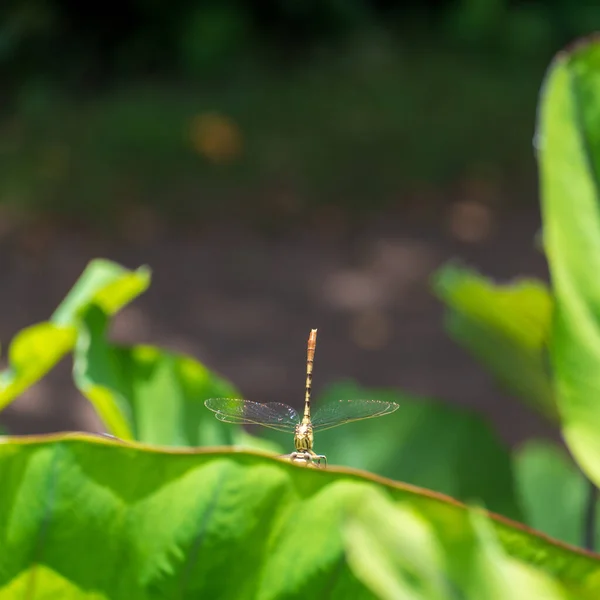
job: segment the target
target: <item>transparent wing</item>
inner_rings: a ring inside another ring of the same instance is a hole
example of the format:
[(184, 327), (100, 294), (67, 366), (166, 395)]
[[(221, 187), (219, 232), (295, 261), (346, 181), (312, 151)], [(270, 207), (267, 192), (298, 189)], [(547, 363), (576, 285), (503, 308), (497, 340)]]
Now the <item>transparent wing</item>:
[(393, 402), (380, 401), (376, 400), (362, 400), (341, 400), (330, 403), (318, 409), (312, 421), (313, 430), (323, 430), (338, 426), (349, 422), (382, 416), (392, 413), (399, 408), (399, 405)]
[(280, 403), (259, 403), (246, 400), (222, 398), (212, 398), (205, 401), (205, 406), (216, 414), (217, 419), (224, 422), (238, 424), (256, 424), (285, 432), (294, 432), (296, 424), (300, 421), (298, 413), (290, 406)]

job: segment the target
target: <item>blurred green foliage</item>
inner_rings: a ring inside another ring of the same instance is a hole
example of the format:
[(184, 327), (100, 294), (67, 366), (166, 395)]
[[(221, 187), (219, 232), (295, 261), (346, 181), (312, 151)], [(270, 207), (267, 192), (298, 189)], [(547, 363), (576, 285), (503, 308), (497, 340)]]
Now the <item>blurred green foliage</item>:
[[(534, 528), (573, 545), (579, 545), (584, 538), (584, 516), (588, 499), (589, 483), (573, 461), (563, 449), (547, 441), (531, 440), (517, 451), (514, 458), (514, 475), (516, 479), (519, 501), (524, 513), (524, 520)], [(596, 538), (600, 537), (600, 531), (596, 531)]]
[(433, 287), (436, 294), (448, 307), (445, 321), (446, 329), (451, 336), (465, 347), (494, 374), (495, 378), (510, 392), (519, 397), (551, 421), (558, 419), (548, 354), (553, 307), (552, 297), (546, 285), (541, 281), (524, 279), (509, 285), (498, 285), (468, 269), (451, 264), (440, 268), (435, 275)]

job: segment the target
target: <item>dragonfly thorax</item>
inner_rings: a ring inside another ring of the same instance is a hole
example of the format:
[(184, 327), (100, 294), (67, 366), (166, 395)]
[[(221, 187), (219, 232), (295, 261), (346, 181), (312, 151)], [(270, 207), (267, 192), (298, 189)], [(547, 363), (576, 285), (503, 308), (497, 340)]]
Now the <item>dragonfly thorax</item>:
[(295, 447), (297, 452), (308, 451), (312, 451), (313, 445), (313, 429), (311, 423), (300, 423), (296, 425), (294, 440)]

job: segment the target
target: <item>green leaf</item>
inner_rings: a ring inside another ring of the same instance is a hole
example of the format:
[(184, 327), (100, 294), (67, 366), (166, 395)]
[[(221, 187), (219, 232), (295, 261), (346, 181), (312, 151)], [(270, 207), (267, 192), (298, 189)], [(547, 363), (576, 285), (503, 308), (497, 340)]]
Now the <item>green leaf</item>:
[(43, 322), (21, 330), (10, 343), (8, 354), (9, 367), (0, 374), (0, 410), (40, 379), (60, 361), (74, 347), (77, 334), (78, 314), (88, 306), (90, 302), (97, 302), (113, 313), (144, 290), (149, 282), (149, 271), (143, 267), (134, 273), (112, 262), (103, 260), (95, 260), (90, 262), (79, 280), (48, 322)]
[[(473, 511), (469, 522), (461, 530), (461, 539), (454, 538), (451, 544), (447, 544), (445, 530), (429, 522), (409, 503), (393, 503), (383, 493), (372, 494), (351, 513), (344, 526), (347, 556), (351, 568), (358, 578), (382, 600), (452, 600), (458, 598), (469, 600), (528, 600), (535, 598), (547, 600), (563, 600), (576, 597), (545, 573), (507, 555), (496, 539), (490, 523), (480, 513)], [(593, 598), (592, 592), (577, 589), (577, 599)]]
[(110, 432), (119, 438), (160, 445), (190, 446), (230, 444), (274, 449), (265, 442), (253, 438), (239, 428), (226, 425), (217, 420), (202, 402), (209, 397), (239, 397), (239, 393), (230, 383), (214, 374), (193, 358), (146, 345), (124, 346), (111, 344), (105, 337), (108, 324), (108, 316), (99, 306), (91, 305), (81, 316), (80, 333), (74, 355), (74, 379), (79, 389), (92, 403)]
[(113, 315), (147, 289), (150, 283), (151, 273), (149, 268), (144, 266), (134, 271), (129, 270), (111, 261), (103, 259), (95, 259), (90, 262), (72, 289), (53, 314), (51, 318), (52, 322), (63, 325), (68, 324), (77, 324), (80, 313), (92, 304), (98, 305), (109, 315)]
[(517, 487), (526, 523), (536, 529), (567, 543), (578, 545), (582, 543), (585, 506), (587, 501), (588, 485), (585, 478), (565, 453), (553, 443), (537, 440), (526, 443), (516, 454), (514, 459)]
[(407, 503), (395, 504), (379, 491), (375, 491), (350, 513), (343, 530), (348, 562), (356, 577), (383, 600), (446, 600), (450, 598), (451, 586), (444, 571), (443, 548), (437, 539), (433, 528), (422, 515)]
[(450, 335), (488, 368), (501, 385), (551, 420), (557, 420), (557, 412), (547, 354), (551, 327), (552, 299), (546, 286), (541, 281), (524, 279), (509, 285), (498, 285), (470, 270), (453, 265), (448, 265), (439, 270), (434, 278), (434, 292), (447, 306), (446, 327)]
[(76, 331), (74, 327), (57, 325), (49, 322), (43, 322), (21, 330), (12, 341), (9, 347), (8, 360), (9, 367), (0, 374), (0, 410), (46, 374), (72, 348), (76, 338)]
[[(40, 598), (51, 588), (56, 597), (128, 600), (167, 598), (272, 599), (297, 598), (374, 598), (347, 566), (343, 525), (351, 511), (365, 503), (378, 489), (395, 503), (406, 502), (435, 528), (445, 548), (462, 541), (471, 524), (468, 510), (452, 499), (352, 470), (304, 468), (273, 457), (234, 450), (165, 450), (133, 443), (123, 444), (99, 437), (76, 435), (33, 438), (6, 438), (0, 445), (0, 549), (0, 598)], [(565, 585), (577, 586), (591, 594), (600, 594), (600, 558), (554, 542), (507, 520), (489, 517), (506, 552), (535, 566), (540, 566)]]
[[(326, 455), (330, 464), (345, 465), (367, 470), (388, 477), (444, 493), (464, 501), (483, 502), (486, 507), (509, 517), (519, 519), (521, 514), (516, 498), (510, 454), (496, 436), (484, 419), (471, 411), (427, 399), (413, 397), (395, 390), (361, 388), (350, 381), (329, 387), (320, 395), (315, 407), (335, 400), (368, 398), (397, 402), (401, 407), (391, 415), (348, 424), (315, 434), (315, 450)], [(269, 431), (266, 435), (292, 451), (292, 436)]]
[(545, 250), (549, 262), (555, 297), (555, 315), (551, 347), (551, 353), (564, 438), (577, 461), (595, 483), (600, 486), (600, 210), (599, 184), (600, 164), (600, 45), (594, 38), (559, 54), (550, 67), (540, 97), (537, 136)]
[(460, 552), (456, 553), (456, 546), (446, 547), (447, 557), (452, 564), (456, 579), (467, 592), (469, 598), (476, 600), (483, 598), (491, 600), (529, 600), (533, 598), (548, 600), (592, 600), (598, 592), (587, 590), (578, 582), (568, 582), (564, 587), (558, 581), (549, 577), (545, 570), (534, 570), (523, 561), (513, 559), (507, 555), (495, 535), (490, 523), (480, 514), (473, 512), (471, 518), (474, 536), (469, 535)]

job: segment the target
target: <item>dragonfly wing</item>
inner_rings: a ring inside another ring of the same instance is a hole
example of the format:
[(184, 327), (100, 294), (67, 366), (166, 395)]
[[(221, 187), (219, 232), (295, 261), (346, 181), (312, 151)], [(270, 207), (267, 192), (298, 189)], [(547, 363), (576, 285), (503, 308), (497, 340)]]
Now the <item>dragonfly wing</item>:
[(290, 406), (280, 403), (259, 403), (246, 400), (222, 398), (212, 398), (205, 401), (205, 406), (215, 413), (217, 419), (224, 422), (236, 424), (255, 424), (260, 425), (284, 432), (293, 432), (300, 419), (298, 413)]
[(376, 400), (341, 400), (327, 404), (318, 410), (312, 420), (313, 430), (322, 430), (334, 427), (350, 422), (387, 415), (398, 409), (399, 405), (393, 402), (380, 401)]

